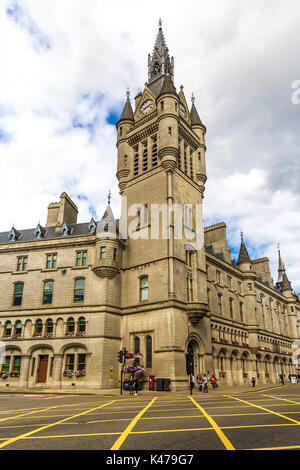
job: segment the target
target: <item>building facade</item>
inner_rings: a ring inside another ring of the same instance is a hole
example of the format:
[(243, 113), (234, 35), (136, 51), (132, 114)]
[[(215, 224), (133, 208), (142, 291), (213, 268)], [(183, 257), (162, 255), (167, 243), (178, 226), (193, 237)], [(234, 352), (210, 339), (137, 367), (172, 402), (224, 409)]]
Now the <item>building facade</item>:
[[(170, 56), (160, 24), (152, 55), (148, 56), (148, 79), (143, 92), (136, 96), (133, 110), (128, 92), (123, 112), (117, 124), (118, 181), (122, 200), (121, 220), (115, 220), (109, 200), (102, 220), (77, 223), (78, 208), (66, 193), (62, 193), (59, 202), (49, 204), (46, 225), (18, 231), (14, 226), (9, 232), (0, 233), (0, 340), (5, 343), (6, 357), (1, 367), (0, 387), (5, 389), (92, 390), (119, 388), (120, 368), (117, 358), (120, 348), (142, 353), (145, 370), (143, 380), (147, 383), (149, 375), (171, 379), (171, 390), (188, 389), (187, 361), (194, 374), (214, 374), (219, 381), (229, 385), (249, 384), (253, 375), (259, 383), (276, 383), (281, 373), (287, 374), (295, 372), (292, 343), (300, 337), (300, 302), (289, 281), (279, 252), (278, 280), (275, 285), (270, 274), (268, 257), (251, 261), (242, 236), (239, 259), (233, 262), (227, 242), (225, 222), (198, 230), (197, 217), (201, 216), (206, 178), (206, 163), (205, 128), (198, 114), (193, 98), (189, 109), (182, 87), (177, 91), (174, 85), (174, 59)], [(177, 236), (174, 206), (198, 209), (198, 216), (193, 211), (181, 213), (185, 236)], [(159, 233), (154, 236), (156, 215), (165, 211), (167, 215), (167, 236), (163, 232), (163, 221)], [(200, 235), (200, 246), (190, 240), (189, 233)]]

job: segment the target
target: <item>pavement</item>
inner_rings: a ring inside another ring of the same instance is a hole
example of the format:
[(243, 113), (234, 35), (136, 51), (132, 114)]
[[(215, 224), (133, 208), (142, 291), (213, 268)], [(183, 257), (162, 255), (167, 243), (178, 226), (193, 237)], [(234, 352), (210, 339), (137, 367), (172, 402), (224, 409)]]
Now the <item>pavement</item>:
[(129, 395), (127, 391), (121, 396), (108, 394), (103, 396), (50, 394), (12, 394), (8, 393), (0, 395), (0, 450), (129, 450), (267, 450), (300, 449), (300, 384), (290, 384), (282, 386), (248, 388), (242, 387), (214, 390), (210, 389), (208, 394), (195, 391), (192, 396), (184, 393), (142, 391), (138, 396)]

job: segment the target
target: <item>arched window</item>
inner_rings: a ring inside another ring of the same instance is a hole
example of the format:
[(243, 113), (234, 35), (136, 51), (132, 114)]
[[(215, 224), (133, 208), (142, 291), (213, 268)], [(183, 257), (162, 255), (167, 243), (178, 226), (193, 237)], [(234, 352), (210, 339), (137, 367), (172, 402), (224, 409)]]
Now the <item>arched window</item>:
[(14, 286), (13, 307), (14, 306), (18, 306), (22, 304), (22, 299), (24, 283), (16, 283)]
[(46, 324), (46, 335), (52, 335), (53, 333), (53, 320), (51, 319), (47, 319)]
[(13, 333), (17, 336), (21, 336), (22, 330), (22, 324), (20, 320), (17, 320), (15, 324), (15, 333)]
[(67, 321), (67, 333), (74, 333), (75, 329), (75, 322), (74, 318), (70, 317)]
[(140, 278), (140, 301), (147, 301), (148, 299), (148, 276), (144, 276)]
[(140, 339), (139, 337), (135, 337), (134, 340), (134, 352), (135, 354), (139, 352), (140, 352)]
[(232, 319), (233, 317), (233, 300), (231, 297), (229, 300), (230, 316)]
[(78, 321), (78, 332), (80, 335), (84, 335), (86, 330), (86, 321), (84, 317), (80, 317)]
[(84, 300), (84, 295), (85, 279), (81, 279), (83, 278), (75, 280), (75, 285), (74, 298), (74, 302), (83, 302)]
[(222, 313), (222, 294), (219, 293), (218, 296), (218, 314), (221, 315)]
[(4, 334), (4, 336), (11, 336), (12, 330), (12, 325), (11, 321), (7, 321), (5, 325)]
[(152, 338), (151, 336), (147, 336), (146, 339), (146, 366), (147, 368), (151, 368), (152, 366)]
[(35, 335), (39, 336), (42, 335), (43, 327), (43, 323), (41, 319), (39, 319), (36, 321), (35, 328)]
[(43, 302), (43, 304), (50, 304), (52, 303), (53, 295), (53, 290), (54, 282), (52, 281), (48, 281), (44, 283)]
[(243, 323), (244, 320), (243, 315), (243, 304), (244, 303), (240, 302), (240, 319)]

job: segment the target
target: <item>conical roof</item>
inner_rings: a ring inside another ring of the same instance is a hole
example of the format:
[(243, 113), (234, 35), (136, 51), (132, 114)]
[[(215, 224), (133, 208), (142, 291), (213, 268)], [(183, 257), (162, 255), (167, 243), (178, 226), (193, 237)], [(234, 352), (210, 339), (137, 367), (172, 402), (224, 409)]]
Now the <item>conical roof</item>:
[(98, 223), (97, 227), (96, 232), (103, 235), (108, 238), (112, 238), (112, 235), (116, 235), (117, 233), (117, 222), (114, 216), (109, 202), (100, 222)]
[(285, 272), (285, 268), (283, 262), (281, 258), (280, 250), (278, 250), (278, 258), (279, 256), (278, 263), (278, 281), (276, 282), (282, 282), (283, 280), (283, 276)]
[(172, 80), (171, 76), (168, 74), (166, 74), (164, 78), (164, 80), (159, 95), (160, 96), (163, 94), (173, 94), (177, 95), (176, 89)]
[(242, 238), (241, 243), (239, 255), (239, 257), (237, 263), (239, 265), (240, 265), (244, 263), (251, 263), (251, 259), (250, 258), (246, 247), (243, 240)]
[(133, 112), (129, 98), (130, 97), (127, 97), (123, 110), (122, 114), (118, 122), (119, 122), (122, 120), (134, 120), (134, 116)]
[(200, 118), (196, 108), (193, 101), (190, 112), (191, 124), (194, 125), (199, 125), (203, 126), (203, 124)]
[(290, 290), (292, 290), (291, 283), (288, 279), (288, 278), (285, 272), (284, 271), (283, 278), (281, 284), (281, 288), (282, 292)]

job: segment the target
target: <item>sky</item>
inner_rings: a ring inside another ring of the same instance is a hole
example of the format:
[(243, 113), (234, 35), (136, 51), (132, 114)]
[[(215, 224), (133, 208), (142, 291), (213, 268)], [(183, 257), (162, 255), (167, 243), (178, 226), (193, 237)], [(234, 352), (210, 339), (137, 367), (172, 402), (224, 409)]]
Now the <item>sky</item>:
[(207, 129), (207, 179), (204, 203), (205, 226), (224, 221), (227, 225), (227, 235), (233, 258), (238, 255), (241, 227), (251, 258), (269, 256), (272, 276), (277, 280), (277, 244), (280, 243), (281, 254), (294, 289), (300, 293), (300, 92), (299, 44), (300, 1), (194, 0), (150, 1), (140, 0), (37, 0), (9, 1), (1, 0), (0, 9), (0, 231), (9, 231), (13, 224), (19, 230), (46, 223), (47, 205), (58, 200), (61, 193), (66, 191), (79, 208), (78, 222), (88, 222), (92, 215), (98, 219), (105, 209), (108, 191), (112, 192), (112, 205), (115, 215), (119, 217), (120, 199), (115, 173), (117, 160), (115, 124), (121, 114), (128, 85), (132, 98), (142, 90), (147, 79), (147, 57), (152, 51), (158, 28), (158, 20), (162, 17), (164, 37), (175, 62), (175, 85), (178, 91), (182, 83), (187, 99), (194, 93), (199, 114)]

